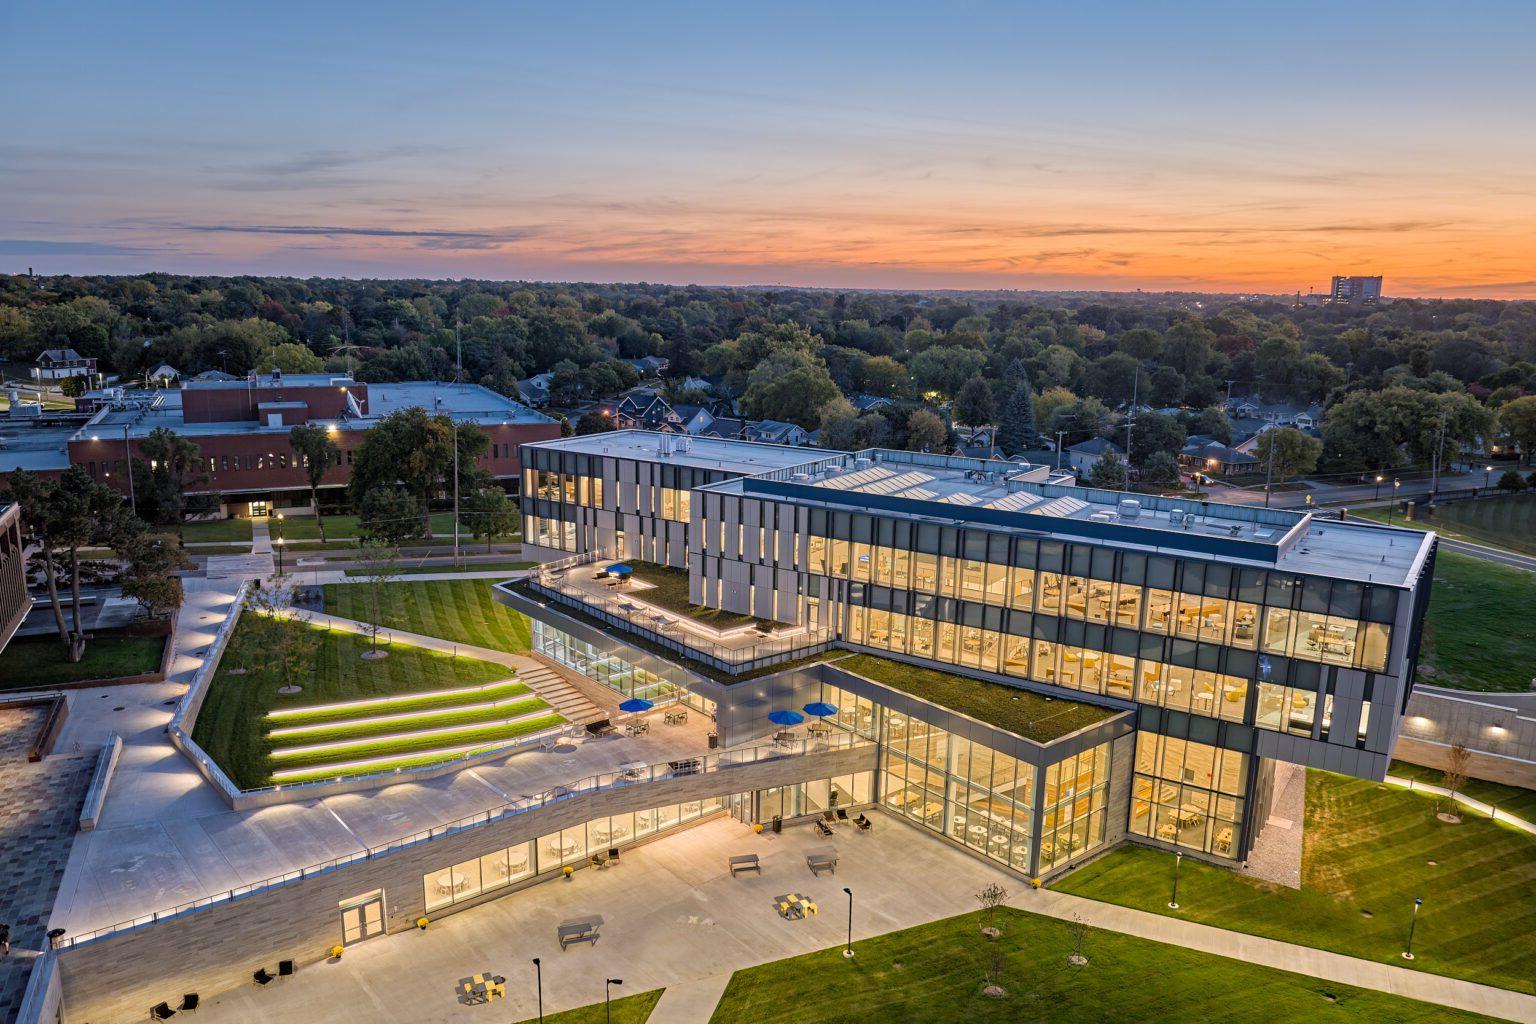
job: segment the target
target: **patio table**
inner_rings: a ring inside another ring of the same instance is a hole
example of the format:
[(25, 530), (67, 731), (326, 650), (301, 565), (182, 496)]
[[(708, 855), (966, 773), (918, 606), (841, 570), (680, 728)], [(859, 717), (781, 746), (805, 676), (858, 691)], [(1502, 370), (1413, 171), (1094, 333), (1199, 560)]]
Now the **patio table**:
[(802, 919), (808, 914), (814, 914), (818, 912), (816, 904), (808, 898), (797, 893), (791, 893), (776, 897), (776, 903), (779, 914), (786, 919)]
[(497, 996), (505, 997), (504, 979), (487, 971), (472, 975), (459, 981), (459, 992), (473, 1002), (486, 1002)]

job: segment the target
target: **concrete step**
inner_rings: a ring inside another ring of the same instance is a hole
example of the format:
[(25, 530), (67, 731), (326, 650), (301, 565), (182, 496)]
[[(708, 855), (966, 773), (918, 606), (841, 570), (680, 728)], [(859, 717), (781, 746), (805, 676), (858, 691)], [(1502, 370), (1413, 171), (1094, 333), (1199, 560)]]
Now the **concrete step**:
[(583, 725), (606, 718), (608, 715), (562, 677), (546, 667), (540, 666), (520, 671), (517, 678), (559, 713), (573, 723)]

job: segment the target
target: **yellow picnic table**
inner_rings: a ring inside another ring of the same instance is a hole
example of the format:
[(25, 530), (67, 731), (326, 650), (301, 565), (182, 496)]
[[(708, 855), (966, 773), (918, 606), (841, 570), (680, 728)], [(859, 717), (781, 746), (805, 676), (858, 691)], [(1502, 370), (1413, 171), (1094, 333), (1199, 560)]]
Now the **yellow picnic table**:
[(783, 918), (790, 919), (804, 918), (807, 914), (814, 914), (818, 912), (816, 904), (808, 898), (796, 893), (779, 896), (776, 902), (778, 911)]
[(491, 999), (498, 996), (505, 998), (505, 990), (504, 979), (489, 972), (482, 972), (460, 980), (459, 989), (462, 995), (475, 1002), (487, 1002)]

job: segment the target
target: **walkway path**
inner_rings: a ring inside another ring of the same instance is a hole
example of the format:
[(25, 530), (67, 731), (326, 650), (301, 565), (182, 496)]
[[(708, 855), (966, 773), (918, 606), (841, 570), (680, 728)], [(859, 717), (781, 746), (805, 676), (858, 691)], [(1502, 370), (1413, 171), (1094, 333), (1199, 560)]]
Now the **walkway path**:
[(1536, 572), (1536, 557), (1465, 541), (1448, 538), (1442, 536), (1440, 540), (1441, 545), (1451, 551), (1510, 567)]

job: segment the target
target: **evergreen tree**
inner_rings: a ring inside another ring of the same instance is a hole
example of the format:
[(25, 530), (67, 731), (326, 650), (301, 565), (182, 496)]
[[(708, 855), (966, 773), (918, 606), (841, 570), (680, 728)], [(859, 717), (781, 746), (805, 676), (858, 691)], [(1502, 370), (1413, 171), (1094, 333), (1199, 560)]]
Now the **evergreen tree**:
[(998, 433), (998, 444), (1004, 453), (1010, 455), (1016, 454), (1030, 447), (1037, 433), (1035, 422), (1033, 395), (1026, 379), (1014, 387), (1005, 404)]
[(970, 378), (960, 390), (955, 399), (954, 413), (957, 420), (971, 427), (979, 427), (992, 424), (996, 418), (996, 403), (990, 383), (983, 377), (978, 374)]

